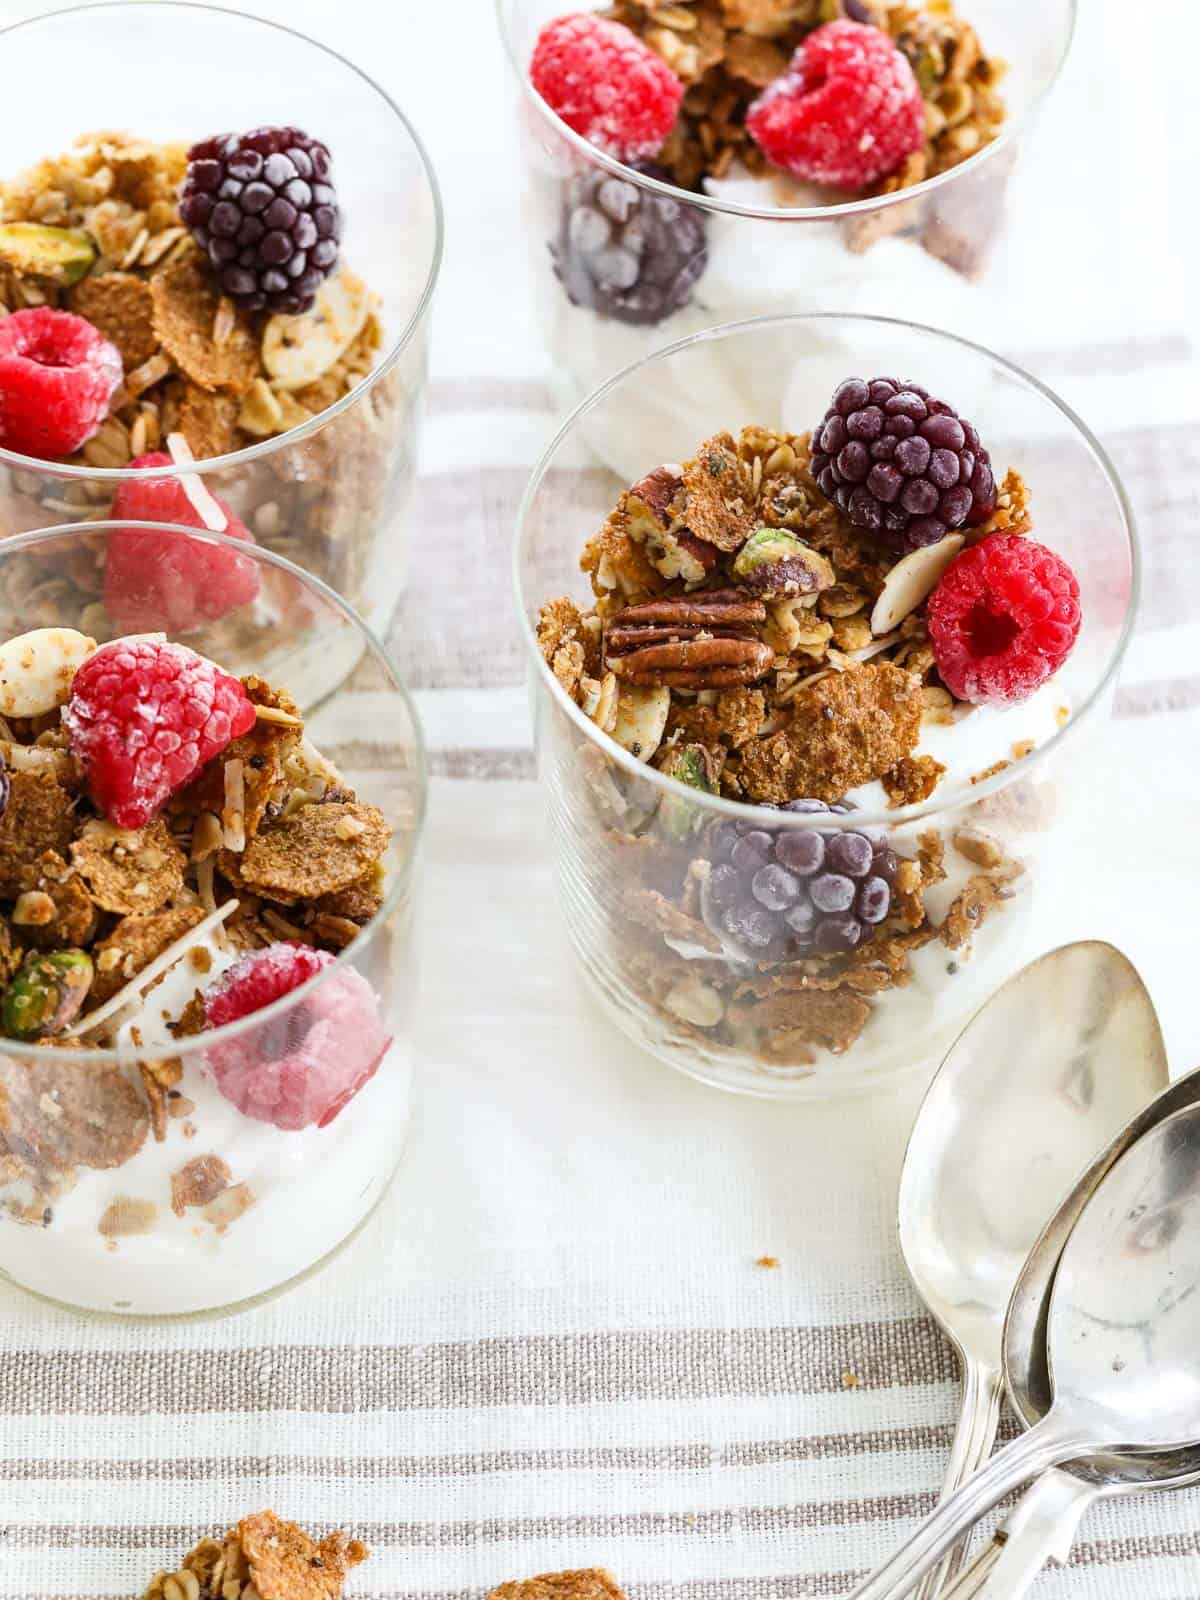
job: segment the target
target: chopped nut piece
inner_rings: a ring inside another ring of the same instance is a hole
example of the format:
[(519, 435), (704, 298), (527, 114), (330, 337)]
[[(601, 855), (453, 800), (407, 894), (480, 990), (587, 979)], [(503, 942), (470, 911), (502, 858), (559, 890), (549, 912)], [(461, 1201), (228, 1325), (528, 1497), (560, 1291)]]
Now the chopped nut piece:
[(996, 868), (1005, 858), (1005, 851), (999, 840), (984, 830), (964, 823), (956, 829), (952, 840), (957, 851), (974, 864), (986, 869)]
[(183, 1216), (187, 1208), (197, 1208), (207, 1206), (230, 1185), (232, 1174), (228, 1164), (219, 1156), (212, 1154), (193, 1158), (171, 1177), (172, 1207), (176, 1215)]
[(903, 756), (894, 767), (882, 775), (882, 782), (889, 798), (889, 806), (895, 808), (918, 803), (930, 797), (945, 774), (946, 767), (929, 755)]
[(152, 1131), (157, 1142), (163, 1142), (166, 1136), (168, 1115), (167, 1100), (169, 1093), (176, 1088), (182, 1079), (183, 1065), (178, 1056), (157, 1060), (145, 1059), (139, 1060), (138, 1066), (150, 1108)]
[(158, 1208), (154, 1203), (144, 1199), (119, 1196), (110, 1203), (97, 1224), (98, 1231), (108, 1239), (147, 1234), (153, 1230), (158, 1220)]
[(205, 1220), (213, 1224), (218, 1232), (223, 1232), (255, 1203), (256, 1196), (248, 1184), (241, 1183), (224, 1189), (204, 1209)]

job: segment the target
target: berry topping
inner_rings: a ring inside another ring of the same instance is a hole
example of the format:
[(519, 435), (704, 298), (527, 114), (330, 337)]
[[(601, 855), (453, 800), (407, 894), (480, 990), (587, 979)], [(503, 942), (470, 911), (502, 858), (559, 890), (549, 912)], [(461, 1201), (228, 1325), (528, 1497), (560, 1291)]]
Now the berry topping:
[(1071, 568), (1059, 555), (1035, 541), (1016, 535), (993, 535), (959, 554), (928, 600), (927, 623), (937, 669), (945, 685), (959, 700), (1001, 705), (1027, 699), (1060, 668), (1073, 649), (1081, 627), (1080, 587)]
[[(702, 913), (706, 923), (738, 957), (755, 962), (792, 961), (818, 954), (848, 953), (871, 939), (890, 911), (899, 860), (887, 843), (862, 832), (837, 830), (771, 831), (750, 823), (717, 823), (711, 837), (711, 868), (702, 890)], [(844, 802), (829, 805), (806, 798), (771, 809), (808, 814), (847, 814), (852, 808)]]
[(188, 167), (180, 192), (180, 213), (196, 241), (206, 253), (222, 289), (243, 309), (295, 313), (310, 310), (321, 283), (331, 274), (338, 260), (342, 218), (330, 177), (331, 159), (326, 146), (295, 127), (265, 127), (242, 135), (224, 134), (194, 145), (188, 153)]
[(995, 509), (996, 489), (989, 456), (975, 428), (947, 405), (916, 384), (890, 378), (848, 379), (840, 385), (826, 414), (813, 432), (811, 471), (822, 492), (841, 508), (855, 526), (877, 534), (900, 554), (940, 541), (950, 529), (984, 523)]
[[(556, 270), (572, 303), (630, 324), (655, 325), (686, 304), (707, 262), (706, 226), (702, 213), (671, 198), (640, 190), (636, 185), (601, 171), (580, 175), (567, 184), (562, 233), (552, 248)], [(650, 165), (640, 169), (659, 179), (667, 175)]]
[(844, 18), (815, 29), (799, 46), (786, 72), (768, 86), (746, 111), (745, 126), (771, 163), (808, 182), (845, 190), (861, 190), (893, 172), (924, 144), (926, 123), (922, 94), (909, 62), (883, 30)]
[(117, 348), (83, 317), (48, 307), (18, 310), (0, 320), (0, 447), (43, 460), (72, 455), (96, 434), (109, 412), (110, 401), (123, 377), (123, 364)]
[[(184, 632), (215, 620), (258, 597), (259, 579), (255, 561), (206, 539), (192, 539), (133, 528), (117, 528), (109, 538), (103, 604), (123, 632)], [(119, 484), (112, 501), (112, 520), (146, 521), (202, 529), (203, 521), (178, 477)], [(222, 499), (213, 497), (227, 519), (226, 536), (253, 544), (253, 536)], [(172, 466), (172, 457), (162, 452), (137, 458), (129, 464), (133, 470)]]
[(590, 142), (624, 162), (641, 162), (655, 155), (671, 132), (683, 94), (683, 85), (664, 61), (624, 25), (591, 13), (567, 15), (548, 24), (539, 35), (531, 61), (530, 76), (533, 87), (566, 124)]
[(72, 752), (81, 761), (91, 796), (105, 816), (122, 829), (139, 830), (220, 751), (254, 725), (257, 715), (241, 684), (191, 649), (154, 637), (134, 636), (102, 646), (83, 663), (74, 676), (70, 700), (63, 714)]
[[(381, 1025), (376, 997), (367, 981), (352, 968), (343, 968), (274, 1018), (228, 1042), (213, 1043), (205, 1057), (220, 1091), (244, 1114), (288, 1131), (327, 1126), (375, 1074), (390, 1042)], [(335, 963), (334, 955), (296, 943), (278, 943), (244, 954), (204, 996), (206, 1023), (212, 1028), (225, 1026), (279, 1001)]]

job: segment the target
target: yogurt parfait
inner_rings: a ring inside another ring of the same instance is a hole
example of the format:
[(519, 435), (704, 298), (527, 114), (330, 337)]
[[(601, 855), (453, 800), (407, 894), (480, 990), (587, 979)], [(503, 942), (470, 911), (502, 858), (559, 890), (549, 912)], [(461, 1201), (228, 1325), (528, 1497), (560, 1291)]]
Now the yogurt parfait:
[(992, 259), (1007, 230), (1010, 179), (1021, 140), (1068, 47), (1073, 14), (1068, 0), (1032, 14), (993, 0), (690, 0), (670, 5), (620, 0), (604, 9), (562, 13), (544, 0), (500, 0), (501, 20), (514, 64), (525, 79), (521, 129), (527, 164), (526, 223), (538, 309), (563, 397), (577, 403), (612, 371), (695, 329), (766, 313), (827, 309), (904, 315), (962, 332), (976, 330), (985, 305), (992, 333), (1004, 309), (1003, 272)]
[[(306, 1270), (349, 1236), (381, 1197), (402, 1149), (409, 1105), (407, 889), (420, 795), (419, 752), (407, 750), (408, 768), (372, 777), (372, 760), (395, 760), (397, 750), (360, 751), (363, 787), (321, 750), (287, 686), (250, 673), (240, 677), (158, 628), (146, 570), (178, 574), (200, 557), (198, 537), (163, 528), (141, 531), (143, 631), (99, 643), (75, 626), (39, 627), (0, 644), (0, 1269), (26, 1289), (89, 1309), (156, 1315), (222, 1308), (274, 1289)], [(248, 559), (231, 540), (203, 546), (211, 583), (231, 583)], [(81, 535), (49, 533), (14, 542), (54, 563), (81, 552)], [(280, 572), (295, 598), (338, 613), (299, 573)], [(396, 743), (409, 712), (395, 689)], [(110, 555), (132, 529), (109, 531)]]
[[(793, 428), (741, 419), (642, 471), (577, 549), (590, 592), (533, 596), (529, 583), (567, 565), (555, 558), (550, 516), (575, 521), (544, 461), (523, 510), (522, 584), (537, 662), (538, 738), (570, 931), (590, 977), (628, 1031), (679, 1066), (717, 1083), (760, 1093), (832, 1092), (923, 1063), (1026, 955), (1063, 860), (1064, 786), (1046, 763), (1094, 704), (1098, 640), (1125, 623), (1113, 550), (1100, 571), (1075, 518), (1064, 521), (1045, 441), (1001, 458), (985, 423), (967, 396), (867, 368), (819, 395)], [(609, 435), (618, 433), (622, 400), (638, 411), (641, 373), (635, 369), (591, 402)], [(742, 344), (798, 344), (796, 326), (783, 321), (713, 334)], [(662, 353), (681, 386), (706, 369), (695, 345)], [(1053, 512), (1041, 519), (1035, 482), (1042, 481)]]
[[(170, 4), (145, 10), (138, 42), (100, 81), (75, 82), (111, 33), (109, 9), (47, 17), (12, 32), (9, 71), (31, 82), (56, 73), (59, 91), (43, 107), (0, 113), (6, 158), (0, 181), (0, 535), (106, 514), (227, 532), (295, 560), (344, 595), (385, 633), (403, 585), (406, 526), (426, 365), (426, 317), (441, 250), (437, 189), (420, 143), (397, 109), (351, 66), (304, 39), (250, 18), (230, 18), (219, 35), (209, 14)], [(145, 58), (190, 62), (190, 83), (206, 86), (194, 105), (176, 75), (145, 69)], [(294, 86), (287, 117), (269, 116), (261, 96), (266, 79)], [(330, 688), (352, 664), (324, 653), (315, 691)], [(99, 639), (117, 635), (109, 618), (94, 616), (87, 631)], [(257, 643), (228, 639), (221, 659)], [(288, 668), (292, 692), (308, 691)]]

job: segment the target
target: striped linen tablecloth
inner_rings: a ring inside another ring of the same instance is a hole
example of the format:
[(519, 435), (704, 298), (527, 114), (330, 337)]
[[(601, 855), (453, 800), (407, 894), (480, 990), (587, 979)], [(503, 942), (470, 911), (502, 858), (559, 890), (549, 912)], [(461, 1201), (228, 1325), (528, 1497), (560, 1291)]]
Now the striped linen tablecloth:
[[(379, 72), (429, 137), (447, 194), (451, 243), (440, 303), (410, 593), (391, 641), (424, 715), (435, 773), (424, 910), (419, 1099), (410, 1147), (392, 1195), (361, 1237), (326, 1273), (273, 1304), (228, 1320), (157, 1328), (85, 1321), (0, 1291), (0, 1600), (130, 1595), (198, 1538), (263, 1505), (315, 1525), (345, 1524), (375, 1549), (353, 1586), (367, 1600), (481, 1595), (502, 1580), (567, 1566), (606, 1564), (639, 1600), (775, 1600), (844, 1594), (934, 1504), (957, 1398), (953, 1361), (907, 1285), (894, 1240), (895, 1184), (915, 1091), (789, 1112), (719, 1096), (642, 1059), (589, 1007), (560, 935), (532, 770), (519, 641), (509, 612), (508, 553), (515, 501), (552, 424), (544, 366), (520, 274), (518, 171), (508, 139), (507, 94), (485, 0), (384, 11), (363, 1), (260, 0), (256, 9), (323, 37)], [(1141, 515), (1148, 556), (1147, 605), (1112, 727), (1106, 774), (1079, 847), (1090, 865), (1043, 938), (1111, 937), (1142, 966), (1160, 1006), (1177, 1071), (1196, 1060), (1189, 901), (1200, 873), (1195, 797), (1200, 741), (1200, 391), (1192, 128), (1183, 7), (1167, 7), (1132, 56), (1127, 6), (1092, 0), (1069, 73), (1040, 131), (1021, 269), (1026, 312), (1008, 349), (1074, 402), (1110, 447)], [(1042, 1578), (1046, 1600), (1193, 1600), (1200, 1591), (1200, 1493), (1100, 1507), (1086, 1519), (1071, 1569)], [(31, 9), (0, 0), (0, 21)]]

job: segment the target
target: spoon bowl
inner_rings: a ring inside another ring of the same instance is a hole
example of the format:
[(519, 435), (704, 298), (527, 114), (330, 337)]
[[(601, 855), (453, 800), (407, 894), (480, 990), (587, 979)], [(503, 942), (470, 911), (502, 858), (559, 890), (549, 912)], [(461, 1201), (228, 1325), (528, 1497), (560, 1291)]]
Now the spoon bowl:
[[(1169, 1079), (1166, 1053), (1153, 1003), (1135, 968), (1106, 942), (1086, 941), (1056, 949), (1016, 974), (981, 1010), (948, 1054), (918, 1113), (906, 1154), (899, 1194), (899, 1239), (909, 1273), (922, 1299), (959, 1353), (963, 1371), (962, 1408), (942, 1493), (949, 1494), (979, 1468), (994, 1445), (1003, 1386), (1003, 1334), (1006, 1310), (1031, 1246), (1080, 1171)], [(924, 1583), (920, 1600), (932, 1600), (961, 1565), (961, 1549)]]
[(1011, 1490), (1047, 1469), (1086, 1455), (1180, 1450), (1200, 1447), (1200, 1227), (1200, 1104), (1187, 1107), (1158, 1123), (1122, 1155), (1090, 1197), (1066, 1241), (1051, 1297), (1046, 1341), (1054, 1401), (1044, 1419), (1002, 1450), (973, 1478), (931, 1514), (896, 1555), (854, 1591), (853, 1600), (897, 1600), (983, 1515)]
[[(1200, 1448), (1179, 1451), (1086, 1457), (1049, 1471), (1028, 1491), (1017, 1509), (946, 1594), (944, 1600), (975, 1600), (985, 1593), (990, 1600), (1019, 1600), (1048, 1559), (1065, 1564), (1083, 1514), (1096, 1500), (1141, 1491), (1170, 1491), (1200, 1484)], [(1010, 1402), (1024, 1428), (1032, 1428), (1049, 1411), (1053, 1396), (1046, 1352), (1047, 1319), (1056, 1270), (1066, 1242), (1090, 1195), (1121, 1156), (1159, 1121), (1188, 1106), (1200, 1104), (1200, 1069), (1170, 1085), (1139, 1113), (1078, 1180), (1068, 1200), (1039, 1237), (1021, 1271), (1004, 1329), (1004, 1366)]]

